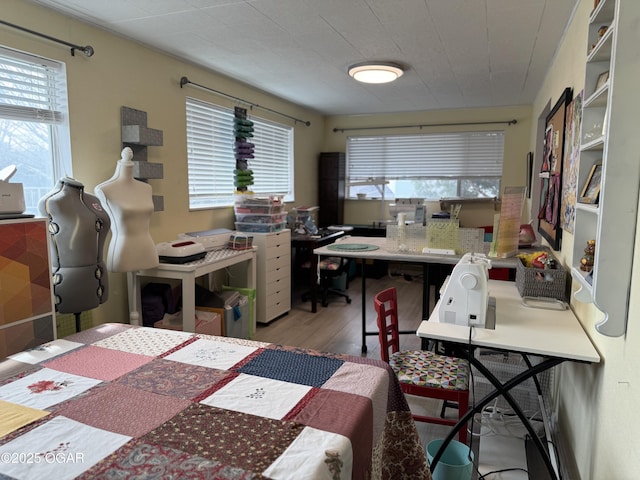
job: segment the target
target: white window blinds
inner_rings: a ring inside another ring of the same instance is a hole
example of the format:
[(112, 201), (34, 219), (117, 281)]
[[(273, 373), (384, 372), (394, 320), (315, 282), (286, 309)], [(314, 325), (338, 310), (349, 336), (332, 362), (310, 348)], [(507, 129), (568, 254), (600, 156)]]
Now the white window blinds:
[[(190, 208), (194, 209), (233, 205), (235, 160), (234, 151), (234, 111), (188, 97), (186, 101), (187, 129), (187, 148)], [(288, 202), (293, 200), (293, 128), (251, 117), (254, 124), (253, 136), (249, 140), (255, 144), (254, 159), (249, 159), (249, 168), (253, 171), (254, 185), (249, 188), (257, 194), (282, 194)]]
[(504, 149), (504, 133), (499, 130), (489, 132), (471, 132), (384, 136), (371, 136), (349, 137), (347, 141), (347, 170), (350, 181), (364, 180), (370, 178), (383, 178), (387, 180), (455, 178), (482, 178), (501, 177)]
[(66, 78), (64, 64), (16, 51), (0, 47), (0, 117), (13, 120), (55, 124), (65, 122), (67, 113)]

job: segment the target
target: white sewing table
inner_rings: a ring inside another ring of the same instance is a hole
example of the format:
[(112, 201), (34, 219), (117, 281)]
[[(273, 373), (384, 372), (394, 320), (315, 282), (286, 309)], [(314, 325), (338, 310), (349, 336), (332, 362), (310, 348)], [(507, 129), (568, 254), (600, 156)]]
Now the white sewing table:
[[(562, 310), (531, 308), (524, 305), (514, 282), (489, 280), (489, 294), (496, 299), (496, 316), (495, 329), (488, 329), (441, 323), (439, 319), (440, 302), (437, 303), (428, 321), (422, 321), (417, 331), (417, 335), (422, 338), (456, 343), (460, 347), (470, 352), (476, 347), (480, 347), (521, 354), (528, 367), (525, 371), (502, 383), (489, 371), (475, 355), (469, 354), (469, 360), (495, 387), (494, 391), (482, 399), (477, 400), (467, 413), (452, 430), (441, 448), (442, 452), (448, 443), (474, 414), (480, 412), (491, 401), (501, 395), (507, 400), (528, 430), (551, 474), (553, 466), (549, 455), (528, 420), (510, 394), (510, 390), (530, 378), (548, 369), (565, 361), (573, 361), (591, 363), (599, 363), (601, 358), (578, 319), (570, 309)], [(541, 357), (541, 362), (533, 365), (528, 358), (528, 354)], [(432, 471), (440, 458), (441, 452), (437, 453), (432, 462)]]
[(141, 298), (140, 277), (149, 277), (181, 280), (183, 330), (189, 332), (195, 332), (195, 279), (223, 269), (233, 269), (233, 273), (230, 277), (229, 285), (237, 287), (256, 289), (256, 259), (257, 246), (246, 250), (236, 250), (227, 248), (207, 252), (206, 256), (202, 259), (183, 264), (161, 263), (155, 268), (128, 273), (130, 319), (131, 325), (141, 325)]
[[(423, 268), (423, 290), (422, 301), (423, 319), (427, 319), (430, 311), (429, 296), (429, 287), (431, 283), (429, 279), (429, 264), (435, 264), (454, 265), (461, 259), (463, 255), (454, 255), (427, 253), (392, 251), (387, 249), (387, 241), (385, 237), (371, 237), (345, 236), (338, 239), (333, 244), (314, 249), (314, 253), (320, 256), (331, 256), (349, 258), (362, 260), (362, 272), (361, 276), (362, 288), (362, 353), (367, 353), (366, 336), (371, 335), (378, 335), (377, 331), (366, 331), (366, 308), (367, 304), (366, 279), (365, 269), (367, 260), (378, 260), (421, 264)], [(491, 258), (492, 268), (506, 268), (515, 269), (518, 260), (515, 256), (508, 258)], [(375, 250), (347, 250), (335, 250), (341, 246), (350, 244), (371, 246)], [(403, 334), (415, 332), (402, 331)], [(436, 290), (436, 299), (438, 295)]]

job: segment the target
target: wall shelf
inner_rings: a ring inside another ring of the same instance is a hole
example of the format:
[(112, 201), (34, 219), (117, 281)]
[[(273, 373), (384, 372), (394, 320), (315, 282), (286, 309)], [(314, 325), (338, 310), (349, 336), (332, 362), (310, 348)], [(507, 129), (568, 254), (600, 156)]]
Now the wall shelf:
[[(596, 331), (604, 335), (616, 337), (626, 333), (638, 203), (640, 168), (637, 155), (640, 150), (640, 137), (637, 133), (636, 77), (640, 74), (637, 58), (637, 46), (640, 42), (637, 26), (640, 21), (640, 10), (637, 0), (601, 0), (590, 16), (587, 43), (588, 52), (585, 69), (585, 83), (578, 183), (578, 197), (594, 163), (602, 162), (602, 173), (598, 205), (577, 203), (574, 236), (574, 251), (570, 273), (580, 288), (573, 294), (576, 301), (594, 304), (603, 315), (595, 324)], [(587, 278), (587, 272), (580, 271), (580, 261), (587, 241), (596, 240), (594, 264), (591, 282)], [(600, 75), (608, 71), (608, 82), (596, 88)], [(599, 30), (604, 26), (608, 28), (602, 36)]]

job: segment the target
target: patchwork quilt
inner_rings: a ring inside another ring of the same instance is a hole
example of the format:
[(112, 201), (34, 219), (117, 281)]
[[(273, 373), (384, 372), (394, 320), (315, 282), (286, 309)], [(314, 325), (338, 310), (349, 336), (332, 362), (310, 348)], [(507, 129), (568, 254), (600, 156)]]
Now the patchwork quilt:
[(0, 479), (172, 479), (412, 479), (430, 479), (430, 474), (413, 420), (392, 369), (379, 360), (325, 353), (253, 341), (118, 324), (106, 324), (14, 355), (0, 364)]

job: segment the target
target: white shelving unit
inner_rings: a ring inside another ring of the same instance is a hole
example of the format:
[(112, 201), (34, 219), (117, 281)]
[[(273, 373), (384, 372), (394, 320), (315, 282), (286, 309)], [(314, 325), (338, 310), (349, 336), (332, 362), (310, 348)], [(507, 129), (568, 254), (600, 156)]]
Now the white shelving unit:
[[(621, 336), (626, 332), (640, 180), (640, 137), (637, 120), (640, 103), (637, 93), (637, 80), (640, 76), (637, 48), (640, 43), (640, 32), (637, 28), (640, 18), (640, 3), (636, 0), (601, 0), (590, 15), (587, 51), (578, 186), (582, 188), (595, 162), (602, 162), (601, 190), (598, 204), (577, 203), (576, 210), (574, 249), (571, 274), (581, 287), (573, 296), (580, 302), (592, 302), (604, 314), (596, 324), (597, 331), (608, 336)], [(592, 280), (579, 268), (583, 250), (590, 239), (597, 240)], [(600, 74), (609, 71), (607, 83), (597, 85)], [(604, 26), (608, 28), (601, 37), (598, 31)]]

